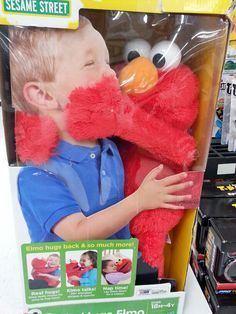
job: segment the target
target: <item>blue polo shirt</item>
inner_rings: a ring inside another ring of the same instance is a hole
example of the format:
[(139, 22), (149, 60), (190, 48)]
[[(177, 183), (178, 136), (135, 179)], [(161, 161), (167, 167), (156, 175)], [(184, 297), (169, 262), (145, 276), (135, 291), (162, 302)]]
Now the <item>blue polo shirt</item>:
[[(123, 164), (116, 146), (111, 140), (105, 139), (100, 141), (100, 144), (92, 148), (70, 144), (62, 140), (57, 147), (55, 157), (51, 158), (48, 163), (40, 167), (32, 165), (22, 168), (18, 176), (18, 190), (19, 200), (32, 242), (45, 242), (64, 241), (52, 232), (52, 228), (63, 218), (69, 215), (81, 212), (87, 217), (106, 208), (118, 202), (124, 198), (124, 175)], [(128, 239), (131, 237), (128, 226), (126, 226), (109, 238), (112, 239)], [(50, 170), (52, 165), (59, 172), (56, 174)], [(67, 182), (62, 178), (67, 177)]]

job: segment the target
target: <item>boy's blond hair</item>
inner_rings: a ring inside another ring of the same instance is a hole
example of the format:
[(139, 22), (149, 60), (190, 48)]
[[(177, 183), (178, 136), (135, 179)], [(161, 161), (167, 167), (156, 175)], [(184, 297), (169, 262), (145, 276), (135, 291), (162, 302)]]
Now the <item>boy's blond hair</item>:
[[(63, 34), (75, 30), (52, 29), (48, 28), (28, 27), (9, 27), (9, 41), (10, 63), (11, 80), (12, 100), (13, 106), (18, 110), (33, 114), (37, 114), (38, 112), (37, 108), (27, 103), (24, 97), (23, 92), (24, 85), (28, 82), (32, 81), (41, 82), (52, 82), (55, 78), (57, 58), (57, 44)], [(80, 22), (79, 29), (90, 23), (88, 19), (80, 16)]]
[(60, 258), (59, 254), (53, 253), (52, 255), (51, 253), (48, 257), (48, 258), (51, 257), (57, 257), (59, 260)]

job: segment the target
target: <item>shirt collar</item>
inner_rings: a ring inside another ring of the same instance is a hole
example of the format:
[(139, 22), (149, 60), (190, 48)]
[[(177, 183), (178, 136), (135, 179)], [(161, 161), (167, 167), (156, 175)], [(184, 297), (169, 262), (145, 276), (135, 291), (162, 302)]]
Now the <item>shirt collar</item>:
[(101, 156), (101, 152), (106, 153), (113, 156), (114, 154), (114, 148), (111, 141), (107, 139), (102, 139), (99, 144), (92, 148), (84, 146), (78, 145), (74, 145), (62, 140), (59, 143), (59, 144), (56, 149), (56, 156), (59, 156), (65, 159), (77, 162), (80, 162), (87, 158), (92, 154), (95, 154), (96, 158)]

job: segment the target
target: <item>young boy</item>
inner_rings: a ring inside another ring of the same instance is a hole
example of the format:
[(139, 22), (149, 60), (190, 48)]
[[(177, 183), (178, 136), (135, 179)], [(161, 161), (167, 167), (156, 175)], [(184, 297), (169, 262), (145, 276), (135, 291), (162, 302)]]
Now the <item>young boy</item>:
[[(131, 219), (141, 211), (161, 207), (173, 209), (180, 209), (184, 208), (171, 203), (188, 200), (192, 197), (188, 195), (177, 196), (173, 194), (190, 186), (192, 182), (180, 183), (186, 177), (185, 173), (174, 175), (158, 181), (154, 178), (162, 171), (162, 166), (154, 169), (146, 177), (136, 192), (124, 199), (124, 176), (122, 163), (116, 145), (109, 139), (95, 140), (85, 139), (77, 141), (68, 130), (65, 114), (70, 96), (73, 91), (79, 92), (82, 87), (87, 96), (87, 106), (94, 101), (91, 91), (91, 87), (101, 88), (105, 91), (107, 87), (104, 77), (116, 81), (115, 74), (109, 65), (109, 57), (107, 48), (101, 35), (95, 30), (87, 19), (81, 17), (79, 29), (75, 31), (29, 28), (15, 28), (10, 31), (10, 61), (12, 80), (13, 103), (17, 111), (42, 118), (50, 118), (58, 129), (60, 140), (54, 155), (47, 163), (53, 162), (61, 172), (69, 172), (69, 168), (73, 168), (73, 173), (66, 183), (61, 178), (48, 168), (38, 167), (32, 163), (21, 170), (18, 180), (19, 201), (33, 242), (70, 241), (114, 238), (112, 239), (130, 238), (128, 225)], [(76, 193), (71, 191), (76, 184)], [(89, 115), (83, 119), (90, 119)]]

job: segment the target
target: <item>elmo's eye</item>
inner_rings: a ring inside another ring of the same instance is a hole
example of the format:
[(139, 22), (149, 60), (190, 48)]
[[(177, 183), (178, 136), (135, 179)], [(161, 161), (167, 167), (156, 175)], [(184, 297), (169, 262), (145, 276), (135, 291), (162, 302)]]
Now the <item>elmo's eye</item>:
[(150, 53), (150, 58), (153, 63), (156, 67), (157, 69), (164, 70), (169, 70), (175, 68), (180, 64), (181, 58), (181, 52), (178, 46), (174, 43), (170, 41), (163, 41), (154, 45)]
[(124, 60), (128, 62), (132, 61), (132, 60), (141, 56), (142, 57), (149, 57), (151, 49), (151, 48), (150, 44), (146, 41), (142, 39), (135, 39), (130, 41), (125, 45), (124, 52)]

